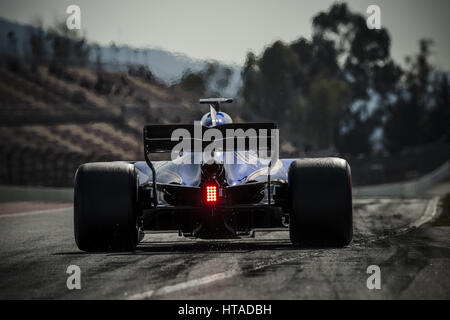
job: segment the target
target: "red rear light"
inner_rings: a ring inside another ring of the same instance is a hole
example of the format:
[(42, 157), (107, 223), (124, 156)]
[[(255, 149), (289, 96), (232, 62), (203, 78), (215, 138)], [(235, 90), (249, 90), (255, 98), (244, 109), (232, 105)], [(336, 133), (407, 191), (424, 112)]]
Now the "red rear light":
[(207, 186), (206, 184), (206, 203), (211, 204), (217, 203), (218, 197), (218, 189), (216, 185), (212, 184), (208, 184)]

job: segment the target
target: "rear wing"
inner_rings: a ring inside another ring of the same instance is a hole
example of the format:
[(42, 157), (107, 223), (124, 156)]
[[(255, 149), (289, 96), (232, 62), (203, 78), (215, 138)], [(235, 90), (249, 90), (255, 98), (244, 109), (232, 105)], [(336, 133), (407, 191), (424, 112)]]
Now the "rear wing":
[[(224, 151), (226, 148), (228, 139), (234, 139), (234, 143), (228, 145), (233, 145), (233, 150), (250, 150), (250, 140), (255, 139), (257, 143), (256, 149), (271, 149), (273, 134), (273, 129), (277, 129), (276, 123), (240, 123), (238, 124), (228, 124), (212, 127), (207, 127), (199, 125), (191, 124), (163, 125), (146, 125), (143, 131), (144, 147), (145, 153), (161, 153), (170, 152), (179, 143), (184, 139), (188, 139), (191, 144), (191, 150), (193, 150), (195, 145), (201, 145), (201, 151), (203, 151), (204, 147), (211, 143), (211, 139), (204, 139), (206, 130), (218, 130), (214, 133), (220, 132), (222, 139), (217, 140), (224, 140)], [(265, 145), (260, 144), (264, 138)]]
[[(262, 149), (271, 149), (273, 138), (278, 145), (278, 140), (277, 125), (274, 123), (240, 123), (238, 124), (227, 124), (211, 127), (206, 127), (199, 124), (156, 125), (146, 125), (143, 130), (144, 150), (145, 160), (152, 172), (152, 178), (153, 190), (152, 199), (153, 205), (156, 209), (158, 201), (157, 198), (156, 171), (150, 159), (149, 154), (154, 153), (167, 153), (172, 151), (174, 147), (184, 139), (188, 139), (188, 143), (190, 143), (190, 151), (199, 146), (202, 152), (206, 146), (212, 143), (211, 139), (204, 138), (210, 133), (209, 130), (217, 130), (213, 132), (221, 137), (223, 151), (230, 145), (235, 150), (248, 150), (256, 148), (255, 152)], [(268, 178), (268, 190), (270, 198), (270, 172)], [(229, 139), (234, 139), (233, 144), (230, 143)], [(275, 131), (276, 136), (272, 135)]]
[(231, 98), (202, 98), (204, 99), (199, 99), (199, 103), (202, 104), (217, 105), (223, 103), (232, 103), (233, 101), (233, 99)]

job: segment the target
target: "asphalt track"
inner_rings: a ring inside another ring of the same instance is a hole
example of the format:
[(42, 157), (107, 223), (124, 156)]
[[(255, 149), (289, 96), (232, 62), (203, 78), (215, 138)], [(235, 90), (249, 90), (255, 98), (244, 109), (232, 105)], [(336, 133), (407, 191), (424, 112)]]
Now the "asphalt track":
[[(148, 234), (134, 253), (105, 253), (91, 254), (80, 252), (74, 243), (73, 234), (72, 208), (49, 209), (28, 213), (4, 214), (0, 216), (0, 299), (242, 299), (380, 299), (427, 298), (450, 299), (450, 226), (434, 226), (431, 222), (438, 213), (438, 198), (432, 197), (411, 199), (379, 198), (354, 198), (354, 240), (348, 247), (331, 249), (294, 249), (289, 242), (287, 232), (257, 232), (255, 238), (221, 241), (192, 240), (178, 237), (175, 233)], [(81, 290), (68, 290), (66, 284), (67, 277), (66, 270), (69, 265), (78, 265), (81, 269)], [(369, 290), (365, 284), (369, 275), (366, 271), (369, 265), (379, 265), (381, 272), (381, 289)]]

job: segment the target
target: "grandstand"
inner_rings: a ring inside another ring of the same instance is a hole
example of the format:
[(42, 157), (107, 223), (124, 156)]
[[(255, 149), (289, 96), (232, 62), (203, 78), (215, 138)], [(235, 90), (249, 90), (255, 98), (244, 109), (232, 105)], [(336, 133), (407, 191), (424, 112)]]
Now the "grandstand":
[[(177, 116), (181, 110), (194, 118), (196, 114), (190, 106), (189, 96), (158, 83), (149, 83), (135, 75), (117, 72), (97, 72), (87, 68), (68, 68), (59, 73), (50, 71), (50, 67), (40, 66), (35, 70), (18, 70), (12, 71), (5, 67), (0, 67), (0, 184), (21, 185), (34, 185), (64, 187), (72, 186), (74, 172), (79, 165), (86, 162), (121, 160), (142, 160), (141, 130), (144, 122), (166, 123), (180, 121)], [(131, 110), (140, 110), (141, 114), (129, 116)], [(130, 104), (140, 108), (127, 108)]]

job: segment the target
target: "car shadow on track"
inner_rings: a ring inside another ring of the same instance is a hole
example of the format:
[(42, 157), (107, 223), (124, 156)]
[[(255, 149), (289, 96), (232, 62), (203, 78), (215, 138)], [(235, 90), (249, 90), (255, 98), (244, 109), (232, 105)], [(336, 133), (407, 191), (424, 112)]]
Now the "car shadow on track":
[(263, 240), (245, 241), (238, 240), (228, 241), (201, 241), (201, 242), (185, 240), (186, 241), (177, 241), (143, 242), (138, 245), (134, 251), (126, 252), (98, 252), (90, 253), (81, 251), (65, 252), (58, 252), (52, 254), (54, 255), (88, 255), (95, 254), (118, 255), (148, 255), (169, 254), (173, 253), (180, 254), (185, 254), (208, 253), (214, 252), (219, 253), (243, 253), (251, 251), (270, 250), (295, 250), (290, 241), (288, 240), (267, 240)]
[(208, 252), (235, 253), (262, 250), (286, 250), (293, 249), (291, 242), (288, 240), (266, 240), (242, 241), (238, 240), (234, 241), (207, 241), (195, 242), (185, 241), (163, 242), (145, 242), (139, 245), (135, 250), (135, 254), (156, 253), (170, 253), (174, 252), (179, 253), (195, 253)]
[(307, 246), (298, 247), (294, 246), (291, 242), (288, 235), (284, 232), (279, 233), (273, 232), (260, 233), (255, 237), (247, 237), (224, 239), (204, 239), (185, 237), (179, 237), (177, 233), (167, 232), (161, 233), (146, 233), (144, 238), (133, 251), (123, 252), (112, 251), (96, 252), (88, 252), (78, 251), (53, 253), (53, 255), (85, 255), (100, 254), (110, 256), (139, 255), (155, 255), (178, 254), (231, 253), (230, 254), (253, 252), (251, 251), (304, 251), (330, 249), (335, 249), (329, 246), (316, 247)]

